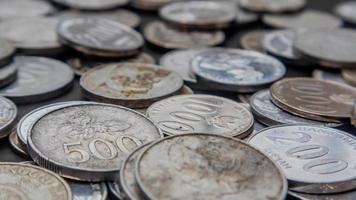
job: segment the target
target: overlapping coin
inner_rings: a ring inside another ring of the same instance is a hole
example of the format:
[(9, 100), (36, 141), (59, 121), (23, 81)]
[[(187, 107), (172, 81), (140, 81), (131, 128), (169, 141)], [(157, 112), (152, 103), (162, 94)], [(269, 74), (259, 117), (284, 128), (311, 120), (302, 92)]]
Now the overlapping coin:
[(12, 61), (13, 54), (15, 53), (15, 49), (13, 45), (9, 42), (3, 39), (0, 39), (0, 68), (8, 64)]
[(239, 5), (239, 1), (242, 1), (240, 0), (234, 0), (237, 1), (236, 19), (236, 25), (238, 26), (250, 24), (254, 23), (259, 21), (259, 17), (258, 14), (252, 13), (254, 12), (249, 12), (245, 10), (242, 9)]
[(17, 76), (17, 66), (13, 64), (10, 64), (0, 68), (0, 88), (6, 87), (8, 85), (12, 83), (16, 80)]
[(337, 5), (335, 9), (336, 14), (341, 17), (344, 21), (350, 24), (356, 25), (356, 12), (355, 14), (356, 6), (356, 2), (354, 1), (346, 1), (348, 2), (343, 2)]
[(242, 8), (252, 12), (261, 13), (274, 13), (274, 14), (278, 13), (295, 12), (300, 10), (306, 5), (306, 1), (304, 0), (282, 0), (284, 1), (278, 0), (240, 0), (240, 5)]
[(126, 0), (52, 0), (52, 1), (62, 5), (64, 5), (74, 9), (89, 10), (105, 10), (110, 9), (127, 4), (130, 1)]
[(22, 157), (28, 158), (27, 157), (29, 156), (27, 152), (27, 147), (20, 144), (19, 139), (16, 132), (16, 129), (13, 129), (10, 134), (8, 139), (10, 144), (12, 148), (15, 152), (16, 153)]
[(11, 101), (3, 97), (0, 97), (0, 139), (5, 137), (10, 134), (11, 131), (16, 122), (17, 114), (17, 108), (15, 104)]
[(0, 21), (12, 19), (17, 18), (22, 18), (37, 17), (41, 16), (48, 15), (54, 12), (54, 7), (49, 3), (45, 1), (37, 0), (1, 0), (0, 3)]
[(311, 194), (301, 193), (289, 191), (288, 194), (288, 196), (292, 197), (299, 200), (331, 200), (335, 199), (335, 200), (339, 199), (346, 200), (352, 200), (356, 198), (356, 191), (350, 191), (341, 193), (333, 194)]
[(260, 30), (254, 30), (256, 31), (252, 31), (248, 32), (241, 36), (240, 41), (240, 45), (242, 48), (247, 50), (251, 50), (263, 53), (265, 52), (265, 49), (263, 47), (263, 42), (264, 38), (268, 33), (268, 31)]

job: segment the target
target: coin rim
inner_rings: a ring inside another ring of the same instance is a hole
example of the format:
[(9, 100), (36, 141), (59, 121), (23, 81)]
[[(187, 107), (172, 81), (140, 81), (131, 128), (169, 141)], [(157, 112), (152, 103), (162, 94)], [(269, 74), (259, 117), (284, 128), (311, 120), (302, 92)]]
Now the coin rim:
[(10, 105), (13, 110), (13, 113), (10, 119), (2, 126), (0, 126), (0, 139), (7, 137), (11, 132), (11, 131), (15, 125), (16, 124), (16, 120), (18, 116), (18, 109), (14, 102), (7, 98), (2, 96), (0, 96), (0, 102), (3, 101), (8, 104)]

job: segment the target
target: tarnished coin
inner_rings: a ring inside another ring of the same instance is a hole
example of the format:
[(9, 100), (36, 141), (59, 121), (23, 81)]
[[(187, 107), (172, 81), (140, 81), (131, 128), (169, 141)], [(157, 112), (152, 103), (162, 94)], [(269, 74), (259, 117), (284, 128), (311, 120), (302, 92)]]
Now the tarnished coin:
[(343, 78), (350, 84), (356, 87), (356, 70), (354, 69), (346, 69), (341, 71), (343, 72), (341, 73)]
[(307, 10), (300, 13), (295, 14), (283, 15), (263, 15), (262, 21), (267, 25), (275, 28), (284, 29), (299, 29), (303, 28), (307, 29), (330, 28), (334, 28), (342, 26), (342, 21), (336, 17), (331, 14), (325, 12), (314, 10)]
[(0, 39), (0, 68), (8, 64), (12, 61), (12, 57), (15, 52), (15, 48), (14, 47), (11, 43), (3, 39)]
[(62, 178), (55, 174), (49, 171), (39, 167), (31, 165), (16, 163), (10, 163), (4, 162), (0, 164), (0, 189), (1, 199), (11, 200), (16, 199), (37, 200), (41, 199), (52, 200), (72, 200), (72, 194), (70, 189), (68, 185)]
[(356, 191), (354, 190), (355, 191), (350, 191), (342, 193), (334, 194), (313, 194), (315, 195), (310, 194), (294, 192), (290, 191), (288, 192), (288, 196), (293, 197), (293, 199), (302, 200), (352, 200), (356, 199)]
[(263, 42), (264, 38), (268, 33), (268, 31), (258, 30), (254, 30), (256, 31), (251, 31), (244, 34), (240, 39), (240, 44), (242, 48), (247, 50), (251, 50), (264, 53)]
[(354, 99), (356, 99), (356, 89), (350, 86), (329, 81), (323, 81), (310, 78), (287, 78), (273, 84), (270, 89), (273, 102), (284, 110), (297, 115), (308, 118), (320, 121), (333, 122), (350, 118), (352, 108)]
[(322, 30), (309, 30), (298, 33), (295, 41), (294, 46), (298, 54), (300, 54), (304, 57), (309, 59), (325, 67), (338, 68), (351, 67), (349, 68), (355, 67), (356, 63), (356, 43), (356, 31), (349, 29), (326, 29)]
[(248, 92), (254, 92), (262, 88), (268, 87), (268, 85), (282, 78), (286, 72), (286, 68), (281, 62), (274, 58), (257, 52), (245, 50), (218, 48), (213, 48), (202, 51), (193, 58), (191, 62), (193, 72), (196, 74), (200, 81), (213, 88), (229, 91)]
[(50, 14), (50, 13), (54, 12), (55, 9), (48, 2), (39, 0), (1, 0), (0, 3), (0, 21), (17, 18), (21, 18), (36, 17)]
[(144, 42), (142, 37), (139, 33), (128, 26), (115, 21), (103, 18), (86, 18), (81, 17), (77, 18), (68, 19), (61, 21), (57, 29), (61, 42), (70, 46), (78, 51), (88, 55), (112, 57), (132, 56), (138, 53)]
[(108, 192), (107, 187), (105, 183), (89, 183), (81, 182), (67, 181), (69, 185), (73, 195), (73, 200), (106, 200), (108, 195)]
[(308, 125), (283, 125), (264, 129), (260, 132), (250, 138), (249, 143), (259, 149), (276, 162), (282, 169), (287, 177), (289, 184), (289, 190), (307, 193), (333, 193), (351, 190), (356, 187), (355, 179), (356, 177), (355, 169), (356, 161), (354, 156), (356, 149), (355, 150), (356, 137), (335, 129)]
[(12, 83), (16, 80), (17, 76), (17, 66), (13, 64), (9, 64), (4, 67), (1, 67), (0, 70), (0, 88), (2, 88)]
[(150, 23), (145, 27), (144, 31), (144, 35), (147, 41), (153, 44), (162, 48), (169, 49), (198, 48), (217, 45), (223, 42), (225, 38), (225, 35), (223, 31), (216, 31), (212, 32), (202, 31), (185, 31), (171, 27), (164, 23), (159, 21), (155, 21)]
[(330, 71), (318, 69), (314, 69), (312, 74), (313, 78), (320, 80), (328, 81), (332, 81), (344, 84), (346, 84), (346, 83), (341, 74), (339, 73), (341, 72)]
[(304, 0), (240, 0), (240, 5), (242, 8), (252, 12), (263, 13), (280, 13), (293, 12), (301, 10), (306, 5), (306, 1)]
[(252, 115), (249, 110), (242, 105), (238, 103), (228, 99), (216, 96), (206, 95), (180, 95), (165, 99), (154, 104), (148, 108), (147, 115), (156, 125), (164, 133), (168, 135), (176, 135), (186, 133), (207, 133), (216, 134), (234, 137), (244, 138), (252, 132), (254, 120)]
[(89, 99), (101, 102), (111, 103), (125, 106), (131, 108), (146, 108), (154, 102), (175, 94), (183, 87), (183, 79), (176, 73), (163, 69), (159, 68), (155, 65), (136, 63), (117, 63), (113, 64), (103, 65), (87, 72), (80, 78), (80, 84), (84, 95)]
[(72, 85), (74, 74), (69, 66), (59, 61), (52, 59), (41, 57), (17, 56), (14, 63), (18, 69), (18, 73), (17, 78), (15, 82), (4, 88), (0, 89), (0, 95), (7, 97), (11, 99), (17, 103), (25, 103), (36, 102), (52, 98), (61, 94), (68, 90)]
[(215, 1), (205, 1), (186, 1), (174, 2), (167, 5), (161, 8), (159, 13), (162, 18), (172, 24), (176, 25), (180, 27), (192, 28), (207, 29), (218, 29), (225, 28), (235, 21), (236, 17), (236, 6), (233, 2), (225, 1), (213, 2)]
[(16, 129), (13, 129), (13, 132), (12, 130), (9, 136), (9, 142), (13, 150), (20, 155), (24, 157), (28, 157), (27, 150), (26, 146), (21, 145), (19, 141), (19, 139), (16, 132)]
[(131, 0), (130, 3), (131, 6), (137, 9), (143, 10), (154, 11), (158, 10), (160, 8), (166, 4), (176, 1), (178, 0)]
[(349, 1), (347, 2), (343, 2), (337, 5), (337, 6), (335, 9), (335, 13), (340, 17), (346, 22), (350, 24), (356, 25), (356, 11), (355, 13), (356, 7), (356, 2), (354, 1)]
[(85, 10), (105, 10), (110, 9), (127, 4), (130, 1), (128, 0), (51, 0), (59, 4), (61, 4), (67, 6), (71, 8)]
[(149, 199), (174, 199), (178, 200), (182, 199), (204, 199), (208, 200), (223, 199), (249, 199), (253, 200), (262, 199), (267, 199), (280, 200), (285, 198), (287, 191), (287, 183), (284, 176), (278, 167), (266, 156), (259, 151), (244, 142), (227, 137), (208, 134), (184, 134), (165, 138), (154, 143), (144, 150), (137, 160), (135, 172), (136, 178), (140, 188)]
[(0, 139), (5, 137), (10, 134), (10, 133), (16, 122), (17, 114), (17, 108), (15, 104), (11, 101), (5, 98), (0, 96)]

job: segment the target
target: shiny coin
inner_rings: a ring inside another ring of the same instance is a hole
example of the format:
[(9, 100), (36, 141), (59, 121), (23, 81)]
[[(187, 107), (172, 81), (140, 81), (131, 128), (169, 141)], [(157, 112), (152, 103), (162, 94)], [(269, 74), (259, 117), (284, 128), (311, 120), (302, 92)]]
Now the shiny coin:
[(11, 101), (3, 97), (0, 97), (0, 139), (5, 137), (10, 134), (11, 130), (13, 127), (16, 121), (17, 113), (17, 108), (15, 104)]
[(356, 138), (344, 132), (334, 129), (322, 127), (306, 125), (286, 125), (263, 129), (263, 130), (250, 138), (249, 143), (262, 151), (279, 165), (283, 170), (286, 175), (289, 182), (289, 189), (293, 191), (298, 191), (308, 193), (332, 193), (350, 190), (356, 188), (355, 179), (356, 178), (355, 167), (356, 161), (354, 156)]
[(343, 70), (342, 72), (342, 76), (347, 82), (356, 87), (356, 70), (354, 69), (346, 69), (348, 70)]
[(251, 31), (244, 34), (240, 39), (240, 44), (242, 48), (247, 50), (251, 50), (264, 53), (263, 42), (264, 38), (268, 33), (268, 31), (256, 30), (255, 31)]
[(287, 195), (297, 199), (298, 200), (352, 200), (356, 199), (356, 191), (354, 190), (355, 191), (350, 191), (342, 193), (334, 194), (320, 194), (314, 195), (302, 193), (294, 192), (289, 191)]
[(356, 2), (354, 1), (349, 1), (347, 2), (343, 2), (338, 5), (337, 6), (335, 10), (336, 14), (341, 17), (344, 21), (350, 24), (356, 25), (356, 14), (355, 9), (356, 11)]
[(123, 199), (123, 195), (121, 190), (119, 184), (115, 182), (109, 182), (107, 183), (110, 194), (110, 198), (114, 200), (121, 200)]
[(0, 193), (2, 199), (11, 200), (15, 199), (38, 200), (42, 199), (51, 200), (72, 200), (72, 194), (68, 185), (64, 180), (57, 175), (47, 170), (35, 166), (23, 164), (15, 163), (0, 163), (0, 177), (2, 177), (0, 180)]
[(162, 22), (156, 21), (150, 23), (145, 27), (144, 32), (145, 38), (151, 43), (157, 46), (167, 49), (174, 49), (193, 48), (197, 48), (209, 46), (214, 46), (219, 44), (223, 42), (225, 38), (224, 32), (220, 31), (211, 32), (195, 31), (183, 31), (169, 26)]
[(278, 0), (240, 0), (240, 6), (245, 9), (252, 12), (263, 13), (278, 13), (293, 12), (301, 10), (306, 4), (306, 0), (282, 0), (284, 1)]
[(302, 32), (297, 34), (296, 40), (294, 46), (298, 53), (307, 58), (325, 67), (337, 68), (346, 67), (355, 67), (356, 63), (356, 44), (356, 31), (349, 29), (330, 29), (326, 30), (310, 30)]
[(19, 139), (16, 133), (16, 130), (15, 130), (11, 131), (11, 132), (9, 136), (9, 142), (13, 150), (20, 155), (24, 157), (28, 157), (27, 150), (26, 146), (21, 145), (19, 141)]
[(15, 64), (18, 69), (18, 73), (17, 78), (15, 82), (4, 88), (0, 89), (0, 95), (5, 96), (11, 99), (17, 103), (23, 103), (36, 102), (52, 98), (61, 94), (66, 91), (71, 87), (74, 76), (73, 72), (69, 66), (59, 61), (52, 59), (40, 57), (19, 56), (15, 58), (14, 66)]
[(146, 108), (154, 102), (175, 94), (183, 87), (183, 79), (176, 73), (163, 69), (158, 68), (156, 65), (143, 64), (139, 63), (117, 63), (113, 64), (103, 65), (85, 73), (81, 78), (80, 83), (84, 95), (89, 99), (101, 102), (111, 103), (121, 105), (132, 108)]
[(108, 194), (107, 187), (105, 183), (89, 183), (81, 182), (67, 181), (71, 189), (73, 196), (73, 200), (106, 200)]
[(312, 74), (313, 78), (318, 79), (316, 80), (332, 81), (344, 84), (346, 84), (345, 80), (343, 78), (339, 72), (330, 71), (318, 69), (314, 69)]
[(227, 136), (243, 138), (250, 134), (252, 132), (254, 119), (249, 110), (239, 103), (221, 97), (206, 95), (178, 95), (180, 96), (171, 97), (158, 102), (149, 107), (147, 111), (147, 115), (162, 131), (164, 133), (168, 135), (175, 135), (187, 133), (205, 133), (218, 134)]
[(174, 24), (181, 27), (193, 28), (210, 29), (225, 28), (229, 26), (236, 18), (236, 6), (232, 2), (222, 1), (217, 2), (211, 1), (184, 1), (182, 2), (177, 2), (171, 3), (161, 8), (159, 13), (162, 18), (170, 23)]
[(0, 88), (4, 87), (15, 81), (17, 77), (17, 66), (13, 64), (9, 64), (4, 67), (0, 68)]
[(340, 120), (350, 118), (353, 102), (356, 97), (356, 89), (350, 86), (329, 81), (323, 81), (310, 78), (287, 78), (273, 84), (270, 89), (273, 102), (284, 110), (300, 116), (320, 121), (333, 122), (336, 120)]
[(336, 17), (328, 13), (320, 11), (314, 10), (307, 10), (300, 13), (295, 14), (291, 15), (265, 15), (261, 20), (267, 25), (275, 28), (284, 29), (299, 29), (304, 28), (308, 29), (327, 28), (334, 28), (342, 26), (342, 21)]
[(132, 56), (138, 53), (138, 51), (142, 46), (144, 42), (142, 36), (137, 32), (131, 28), (115, 21), (102, 18), (73, 18), (61, 21), (57, 29), (61, 42), (72, 47), (78, 51), (88, 55), (112, 57)]
[(262, 199), (284, 199), (287, 191), (287, 184), (283, 174), (277, 166), (261, 152), (241, 141), (226, 137), (216, 135), (204, 134), (186, 134), (176, 136), (168, 137), (152, 144), (141, 154), (136, 163), (135, 175), (139, 186), (149, 199), (174, 199), (178, 200), (183, 199), (204, 199), (208, 200), (219, 199), (249, 199), (253, 200)]
[(202, 51), (192, 59), (191, 63), (193, 71), (201, 81), (213, 88), (229, 91), (248, 92), (253, 92), (266, 87), (273, 82), (278, 80), (284, 76), (286, 72), (286, 68), (281, 62), (274, 58), (257, 52), (245, 50), (233, 49), (216, 48), (214, 49), (209, 49)]
[(65, 177), (72, 179), (84, 181), (93, 181), (116, 180), (118, 177), (118, 173), (123, 161), (130, 152), (138, 146), (162, 137), (162, 135), (158, 129), (153, 123), (141, 114), (129, 109), (123, 107), (106, 104), (91, 103), (91, 104), (68, 106), (49, 113), (44, 116), (35, 123), (28, 138), (28, 146), (29, 152), (34, 161), (41, 166), (48, 168)]
[(12, 61), (12, 57), (15, 52), (15, 49), (13, 45), (7, 41), (3, 39), (0, 39), (0, 68), (8, 64)]
[(77, 9), (88, 10), (104, 10), (114, 8), (120, 6), (122, 6), (128, 3), (128, 0), (51, 0), (59, 4), (61, 4), (67, 6), (71, 8)]
[(21, 18), (36, 17), (50, 14), (50, 13), (54, 12), (55, 9), (48, 2), (39, 0), (1, 0), (0, 3), (0, 20), (6, 20), (16, 18)]

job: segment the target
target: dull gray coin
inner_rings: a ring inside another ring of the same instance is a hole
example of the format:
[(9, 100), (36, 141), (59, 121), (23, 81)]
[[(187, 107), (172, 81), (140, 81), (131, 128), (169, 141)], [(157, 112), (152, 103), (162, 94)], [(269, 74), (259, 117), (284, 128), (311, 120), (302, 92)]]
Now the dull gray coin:
[(274, 13), (272, 14), (280, 13), (293, 12), (301, 10), (306, 4), (306, 0), (240, 0), (239, 4), (242, 8), (252, 12), (259, 13)]
[(127, 4), (130, 1), (126, 0), (51, 0), (59, 4), (61, 4), (67, 6), (71, 8), (77, 9), (88, 10), (105, 10), (110, 9)]
[(17, 114), (17, 108), (15, 104), (11, 101), (5, 98), (0, 96), (0, 139), (5, 137), (10, 134), (10, 133), (16, 122)]
[(15, 49), (13, 45), (9, 42), (4, 39), (0, 39), (0, 68), (8, 64), (12, 61), (12, 57), (14, 54), (15, 53)]
[(114, 200), (122, 200), (124, 195), (123, 196), (122, 190), (119, 185), (119, 183), (115, 182), (107, 182), (108, 187), (110, 194), (110, 198), (112, 198)]
[(1, 67), (0, 70), (0, 88), (6, 87), (8, 85), (12, 83), (16, 80), (17, 76), (17, 66), (14, 64), (10, 64), (3, 67)]
[(51, 13), (55, 10), (53, 6), (47, 2), (46, 1), (36, 0), (1, 0), (0, 3), (0, 21), (5, 20), (17, 18), (21, 18), (36, 17), (50, 14)]
[(356, 25), (356, 11), (355, 13), (356, 7), (356, 2), (354, 1), (349, 1), (347, 2), (343, 2), (337, 5), (335, 9), (335, 13), (339, 16), (346, 22), (350, 24)]
[(312, 74), (313, 78), (320, 80), (331, 81), (337, 82), (339, 83), (346, 84), (346, 82), (343, 78), (340, 72), (334, 71), (330, 71), (319, 69), (315, 69)]
[(87, 183), (83, 182), (67, 181), (69, 185), (73, 195), (73, 200), (106, 200), (108, 195), (108, 192), (107, 187), (105, 183)]

